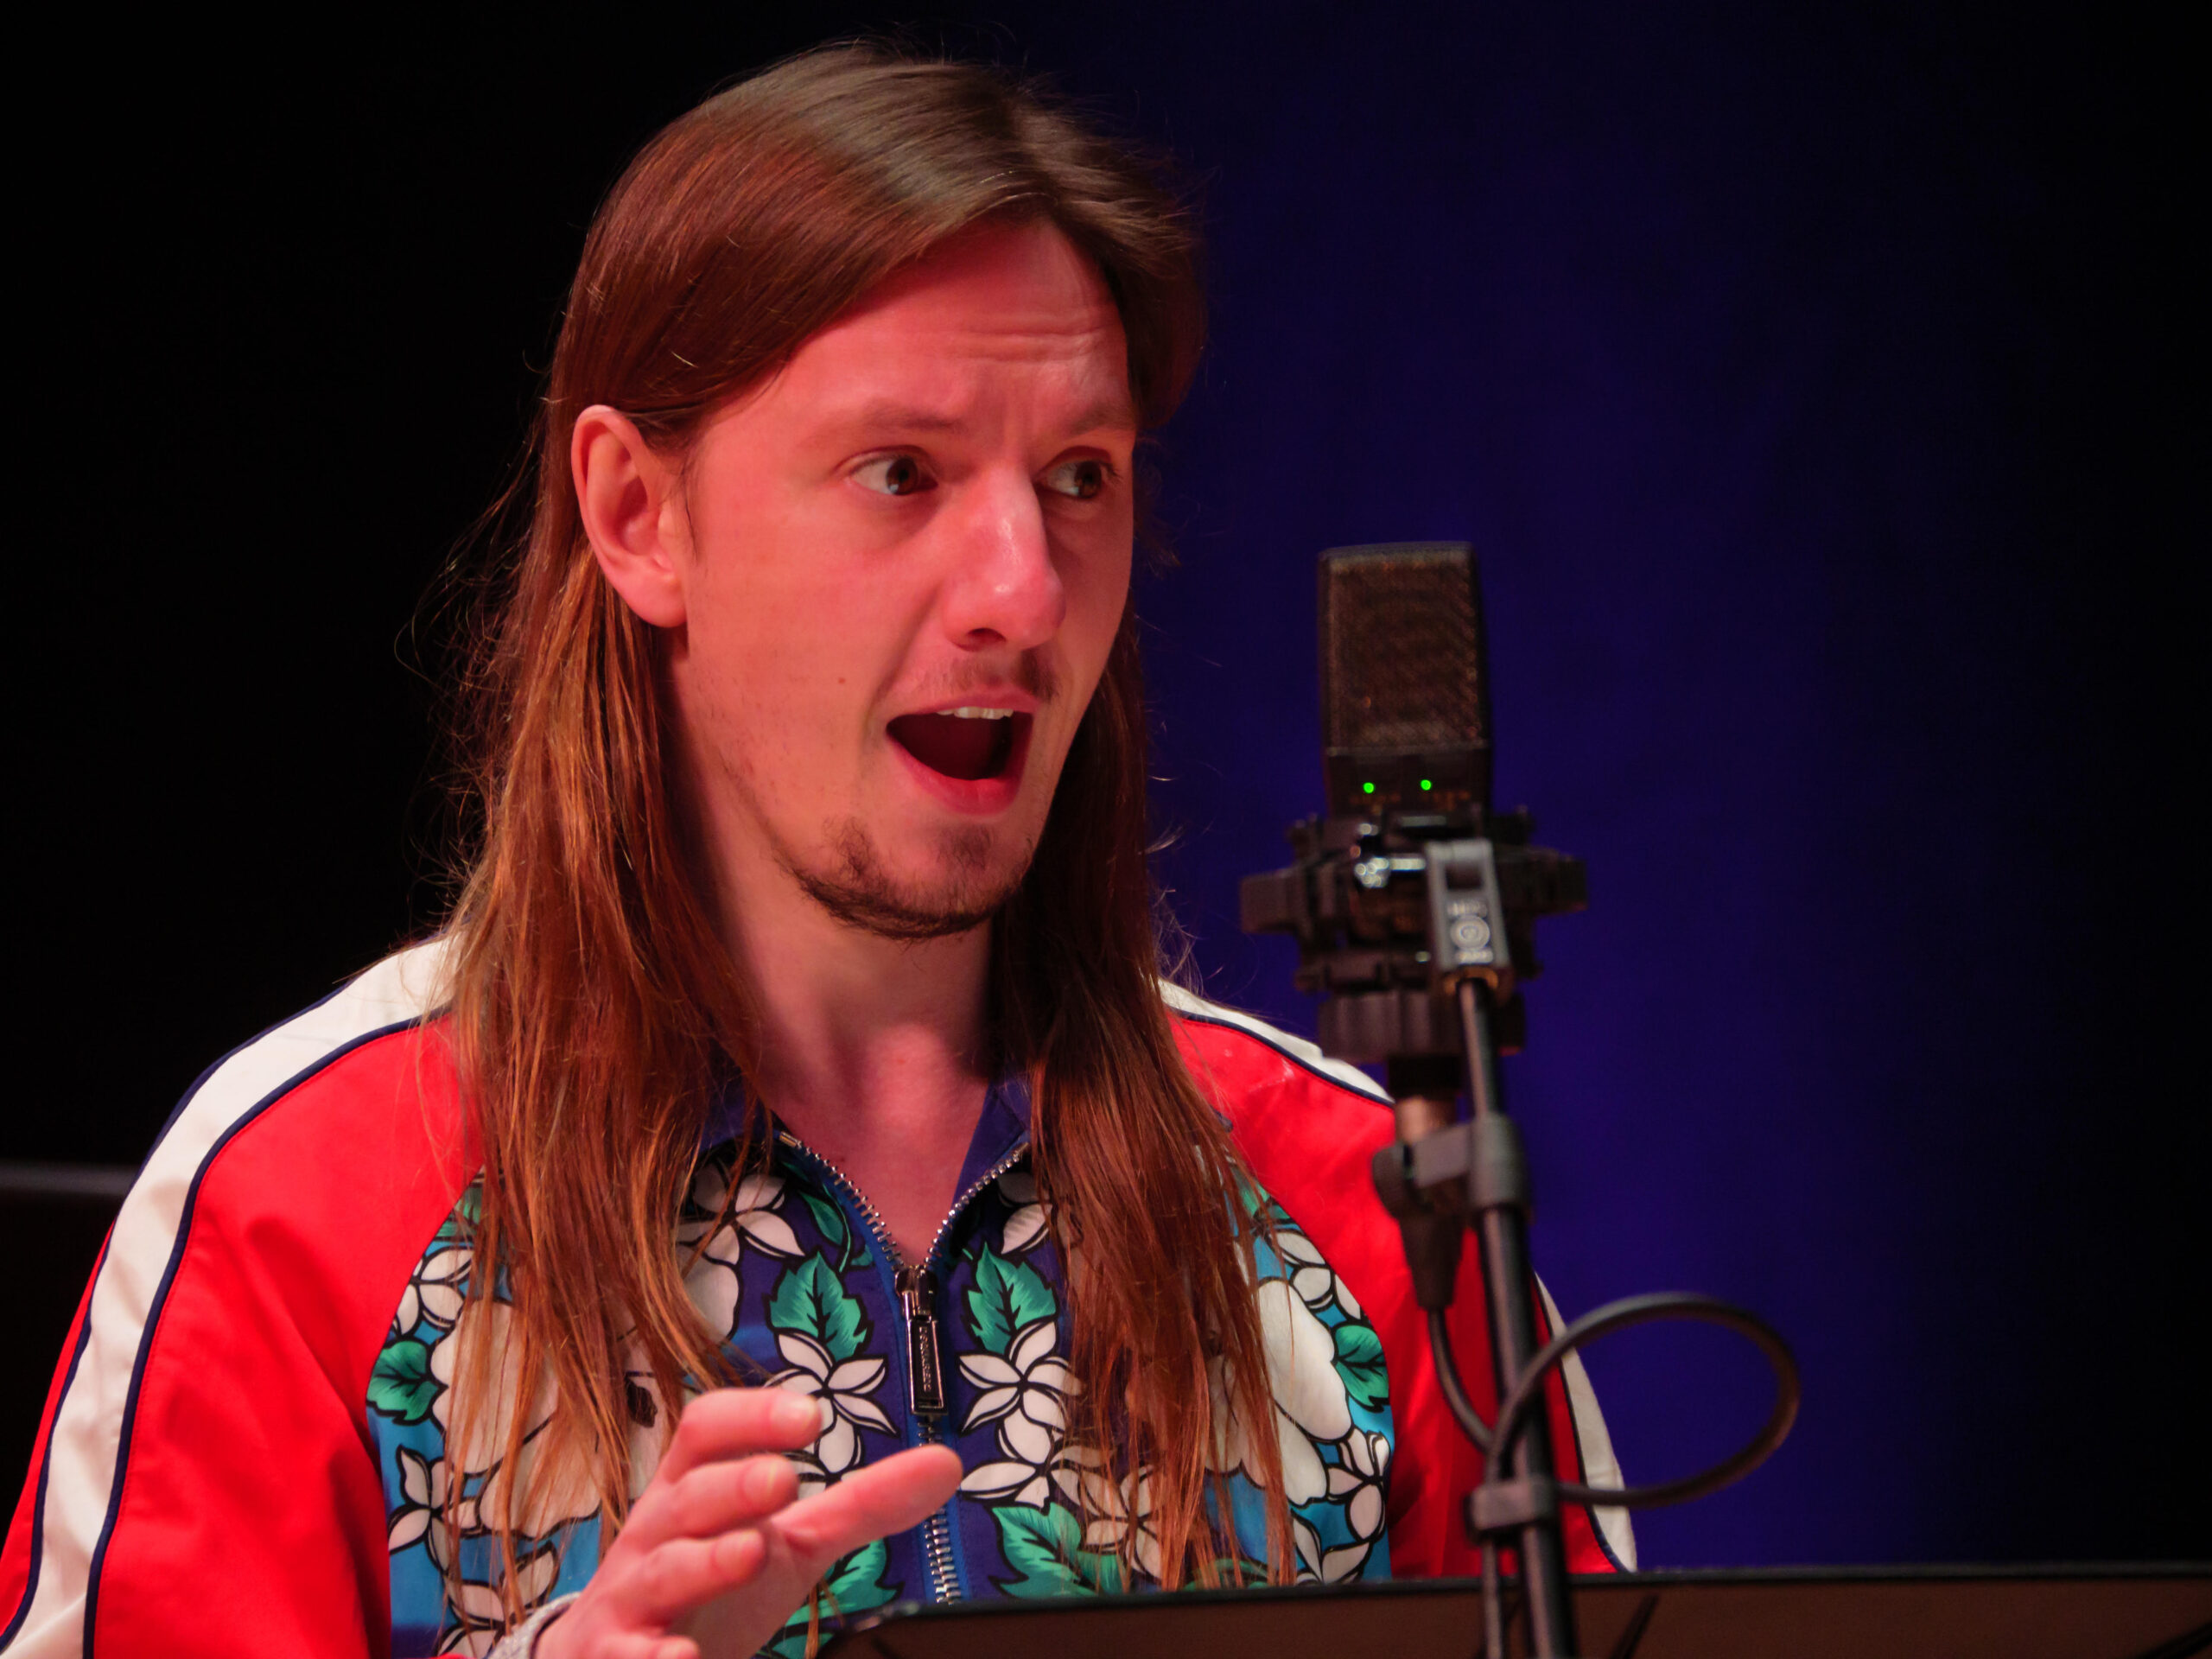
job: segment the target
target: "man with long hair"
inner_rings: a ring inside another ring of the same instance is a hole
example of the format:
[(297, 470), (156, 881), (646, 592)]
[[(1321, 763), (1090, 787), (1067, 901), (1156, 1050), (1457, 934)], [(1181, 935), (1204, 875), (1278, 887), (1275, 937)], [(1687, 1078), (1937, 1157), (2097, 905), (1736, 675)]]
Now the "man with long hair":
[[(1466, 1569), (1453, 1503), (1475, 1471), (1444, 1410), (1390, 1226), (1363, 1181), (1390, 1118), (1366, 1078), (1167, 982), (1146, 852), (1143, 716), (1129, 595), (1138, 446), (1186, 388), (1203, 327), (1191, 226), (1152, 174), (1045, 99), (988, 71), (849, 47), (807, 55), (715, 97), (657, 137), (614, 188), (590, 230), (548, 379), (518, 537), (466, 685), (481, 824), (449, 924), (217, 1065), (181, 1105), (123, 1210), (68, 1345), (0, 1574), (0, 1631), (16, 1650), (679, 1656), (808, 1651), (837, 1618), (893, 1600), (1324, 1580)], [(1550, 1402), (1568, 1472), (1605, 1479), (1611, 1458), (1577, 1371)], [(1594, 1568), (1625, 1541), (1579, 1511), (1568, 1522), (1573, 1564)], [(1459, 1335), (1482, 1344), (1471, 1274)]]

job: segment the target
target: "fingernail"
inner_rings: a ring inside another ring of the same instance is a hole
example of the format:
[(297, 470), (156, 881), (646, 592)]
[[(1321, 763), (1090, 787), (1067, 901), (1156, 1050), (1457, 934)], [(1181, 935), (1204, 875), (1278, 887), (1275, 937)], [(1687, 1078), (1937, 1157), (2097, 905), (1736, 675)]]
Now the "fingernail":
[(741, 1482), (743, 1496), (749, 1503), (763, 1503), (769, 1498), (779, 1473), (776, 1463), (771, 1459), (764, 1459), (753, 1462), (746, 1471)]
[(818, 1424), (824, 1427), (817, 1402), (810, 1397), (785, 1394), (777, 1404), (773, 1427), (784, 1433), (795, 1433)]

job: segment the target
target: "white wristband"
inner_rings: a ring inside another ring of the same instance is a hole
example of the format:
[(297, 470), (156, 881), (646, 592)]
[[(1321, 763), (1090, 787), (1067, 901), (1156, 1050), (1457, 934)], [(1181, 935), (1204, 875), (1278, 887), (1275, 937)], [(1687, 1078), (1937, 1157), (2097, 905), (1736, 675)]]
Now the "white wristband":
[(535, 1611), (522, 1623), (507, 1632), (491, 1650), (486, 1659), (531, 1659), (537, 1639), (546, 1627), (568, 1610), (580, 1592), (572, 1592), (544, 1604)]

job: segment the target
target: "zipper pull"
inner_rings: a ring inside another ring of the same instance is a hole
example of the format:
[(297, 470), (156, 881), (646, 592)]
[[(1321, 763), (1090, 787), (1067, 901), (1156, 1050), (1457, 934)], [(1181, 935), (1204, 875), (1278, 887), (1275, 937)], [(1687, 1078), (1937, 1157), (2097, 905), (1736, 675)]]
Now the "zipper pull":
[(945, 1398), (934, 1305), (934, 1276), (925, 1268), (902, 1267), (897, 1270), (896, 1285), (909, 1332), (910, 1408), (917, 1417), (935, 1418), (945, 1414)]

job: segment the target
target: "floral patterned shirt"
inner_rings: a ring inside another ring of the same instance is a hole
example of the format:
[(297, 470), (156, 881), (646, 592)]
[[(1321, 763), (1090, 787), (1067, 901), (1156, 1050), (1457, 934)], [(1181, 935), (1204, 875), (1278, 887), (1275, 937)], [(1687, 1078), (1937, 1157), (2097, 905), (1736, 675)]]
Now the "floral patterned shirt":
[[(1114, 1487), (1090, 1451), (1065, 1436), (1070, 1338), (1064, 1273), (1029, 1172), (1027, 1091), (1014, 1080), (991, 1091), (968, 1154), (955, 1205), (923, 1262), (904, 1262), (861, 1193), (795, 1138), (775, 1129), (766, 1160), (741, 1160), (734, 1112), (719, 1121), (675, 1229), (690, 1291), (745, 1376), (823, 1401), (827, 1427), (798, 1461), (803, 1490), (832, 1484), (870, 1460), (933, 1439), (957, 1450), (967, 1471), (953, 1500), (919, 1527), (866, 1546), (837, 1561), (826, 1580), (825, 1611), (845, 1616), (901, 1599), (1055, 1596), (1147, 1587), (1158, 1570), (1144, 1471)], [(459, 1321), (507, 1319), (507, 1304), (467, 1301), (473, 1186), (425, 1249), (401, 1300), (370, 1384), (369, 1421), (388, 1503), (394, 1654), (486, 1651), (505, 1617), (492, 1578), (497, 1517), (472, 1508), (512, 1420), (499, 1413), (461, 1448), (448, 1440), (446, 1416)], [(1257, 1245), (1255, 1295), (1267, 1349), (1299, 1579), (1328, 1583), (1389, 1574), (1384, 1503), (1394, 1436), (1382, 1344), (1351, 1294), (1290, 1217), (1262, 1194), (1245, 1198), (1268, 1210), (1275, 1243)], [(531, 1608), (582, 1587), (598, 1564), (599, 1523), (589, 1491), (556, 1487), (518, 1522), (521, 1599)], [(1220, 1452), (1243, 1576), (1265, 1570), (1266, 1504), (1250, 1471), (1243, 1434), (1224, 1422)], [(664, 1406), (643, 1371), (629, 1380), (639, 1485), (651, 1475)], [(463, 1483), (459, 1562), (446, 1560), (447, 1530), (432, 1523), (456, 1478)], [(804, 1609), (767, 1650), (792, 1656), (804, 1651), (809, 1619)], [(1124, 1546), (1137, 1580), (1122, 1582)]]
[[(484, 1475), (520, 1410), (539, 1428), (547, 1404), (513, 1378), (465, 1446), (447, 1433), (456, 1319), (485, 1319), (496, 1353), (510, 1308), (467, 1298), (471, 1186), (482, 1161), (442, 1014), (449, 938), (398, 952), (213, 1065), (181, 1102), (119, 1212), (56, 1370), (22, 1500), (0, 1550), (0, 1647), (20, 1652), (353, 1659), (488, 1649), (505, 1614), (486, 1582), (499, 1497)], [(1025, 1176), (1025, 1100), (1011, 1088), (996, 1093), (973, 1142), (961, 1200), (914, 1286), (934, 1343), (915, 1345), (892, 1253), (857, 1198), (802, 1147), (780, 1142), (733, 1195), (734, 1123), (717, 1129), (671, 1243), (690, 1264), (691, 1289), (752, 1376), (829, 1400), (831, 1426), (807, 1453), (808, 1475), (823, 1482), (930, 1433), (958, 1448), (968, 1484), (931, 1522), (836, 1565), (836, 1605), (849, 1611), (892, 1597), (1033, 1595), (1110, 1584), (1122, 1546), (1141, 1571), (1149, 1548), (1144, 1483), (1112, 1493), (1062, 1429), (1068, 1339), (1062, 1274)], [(1369, 1079), (1249, 1016), (1162, 986), (1192, 1082), (1223, 1116), (1280, 1229), (1254, 1289), (1271, 1354), (1298, 1571), (1311, 1578), (1465, 1575), (1478, 1569), (1460, 1508), (1482, 1470), (1440, 1390), (1395, 1228), (1372, 1195), (1369, 1161), (1395, 1134), (1389, 1105)], [(589, 1578), (598, 1554), (593, 1493), (550, 1490), (513, 1522), (525, 1541), (520, 1588), (542, 1608)], [(1601, 1413), (1573, 1357), (1546, 1387), (1554, 1446), (1567, 1478), (1619, 1484)], [(1635, 1562), (1624, 1510), (1568, 1507), (1562, 1520), (1571, 1571), (1599, 1572)], [(1478, 1410), (1493, 1410), (1480, 1272), (1469, 1251), (1448, 1323)], [(1222, 1440), (1241, 1554), (1258, 1555), (1260, 1505), (1233, 1435)], [(635, 1377), (636, 1462), (649, 1469), (668, 1408)], [(916, 1355), (934, 1364), (943, 1411), (915, 1411)], [(460, 1481), (456, 1560), (429, 1522)]]

